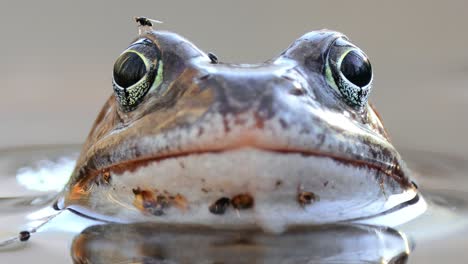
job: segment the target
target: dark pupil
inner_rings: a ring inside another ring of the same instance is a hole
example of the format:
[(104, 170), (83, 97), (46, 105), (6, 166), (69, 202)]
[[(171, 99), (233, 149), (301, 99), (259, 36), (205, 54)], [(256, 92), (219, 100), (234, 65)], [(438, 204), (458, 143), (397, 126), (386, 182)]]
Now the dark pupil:
[(341, 71), (344, 76), (351, 82), (357, 86), (362, 87), (366, 85), (371, 81), (372, 73), (370, 62), (368, 60), (364, 55), (355, 51), (351, 51), (346, 55), (341, 64)]
[(120, 86), (124, 88), (128, 88), (138, 82), (146, 73), (146, 66), (141, 58), (136, 54), (132, 52), (127, 52), (118, 58), (114, 65), (114, 81)]

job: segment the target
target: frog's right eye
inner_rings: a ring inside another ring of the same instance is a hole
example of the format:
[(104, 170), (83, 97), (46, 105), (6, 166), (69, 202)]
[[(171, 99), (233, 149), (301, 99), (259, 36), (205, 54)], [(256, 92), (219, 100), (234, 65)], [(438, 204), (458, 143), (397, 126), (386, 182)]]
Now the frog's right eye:
[(126, 88), (130, 87), (135, 84), (145, 76), (147, 72), (147, 67), (143, 60), (138, 53), (133, 52), (129, 51), (120, 56), (117, 60), (114, 65), (114, 70), (113, 74), (115, 83), (121, 87)]
[(121, 54), (114, 64), (113, 75), (113, 84), (114, 92), (122, 110), (122, 111), (127, 112), (131, 111), (137, 107), (143, 100), (146, 94), (154, 87), (158, 87), (161, 82), (161, 77), (160, 79), (162, 68), (161, 55), (157, 46), (149, 40), (144, 39), (134, 43), (125, 51)]
[(326, 79), (329, 85), (339, 93), (341, 97), (347, 104), (356, 109), (362, 109), (367, 104), (367, 100), (372, 86), (372, 70), (370, 62), (364, 52), (352, 44), (345, 38), (338, 38), (331, 46), (328, 51), (326, 67), (325, 68)]

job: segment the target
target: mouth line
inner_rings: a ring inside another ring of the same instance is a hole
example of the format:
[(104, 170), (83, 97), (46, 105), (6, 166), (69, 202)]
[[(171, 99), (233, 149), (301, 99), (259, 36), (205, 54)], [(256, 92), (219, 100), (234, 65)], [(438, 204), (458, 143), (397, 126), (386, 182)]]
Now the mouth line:
[[(125, 172), (133, 172), (146, 165), (153, 162), (161, 162), (165, 160), (182, 157), (186, 157), (195, 155), (210, 154), (220, 154), (241, 149), (246, 147), (236, 147), (238, 148), (215, 149), (210, 149), (196, 150), (174, 153), (170, 153), (163, 155), (148, 156), (116, 163), (97, 169), (87, 171), (87, 175), (82, 180), (78, 181), (79, 184), (88, 183), (100, 174), (106, 172), (112, 172), (117, 174), (121, 174)], [(376, 170), (390, 177), (400, 184), (407, 187), (411, 186), (411, 184), (404, 175), (398, 164), (394, 163), (389, 165), (379, 161), (373, 162), (362, 160), (346, 158), (335, 154), (309, 150), (282, 149), (266, 148), (253, 148), (258, 150), (282, 154), (298, 154), (307, 157), (316, 157), (329, 158), (341, 163), (359, 168), (366, 168)]]

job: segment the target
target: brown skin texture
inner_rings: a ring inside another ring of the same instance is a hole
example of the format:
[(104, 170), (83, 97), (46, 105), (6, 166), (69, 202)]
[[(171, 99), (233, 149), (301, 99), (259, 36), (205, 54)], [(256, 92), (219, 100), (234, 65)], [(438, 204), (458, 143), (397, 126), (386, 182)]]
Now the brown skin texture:
[[(209, 152), (222, 152), (243, 147), (250, 147), (282, 153), (299, 153), (306, 155), (330, 157), (341, 162), (380, 170), (406, 188), (413, 188), (408, 178), (409, 173), (399, 154), (391, 144), (378, 114), (369, 104), (359, 109), (351, 107), (326, 83), (325, 70), (328, 50), (336, 39), (344, 36), (339, 33), (330, 31), (311, 32), (300, 38), (276, 58), (262, 64), (255, 65), (213, 64), (208, 56), (188, 41), (173, 33), (152, 31), (140, 37), (151, 42), (161, 55), (162, 67), (162, 81), (154, 90), (150, 90), (133, 110), (129, 111), (120, 106), (114, 95), (110, 96), (97, 118), (84, 145), (71, 179), (64, 191), (66, 204), (85, 199), (96, 178), (106, 171), (119, 172), (134, 170), (150, 162), (178, 156)], [(348, 127), (336, 122), (333, 116), (346, 116)], [(280, 127), (273, 138), (264, 136), (272, 131), (273, 126)]]

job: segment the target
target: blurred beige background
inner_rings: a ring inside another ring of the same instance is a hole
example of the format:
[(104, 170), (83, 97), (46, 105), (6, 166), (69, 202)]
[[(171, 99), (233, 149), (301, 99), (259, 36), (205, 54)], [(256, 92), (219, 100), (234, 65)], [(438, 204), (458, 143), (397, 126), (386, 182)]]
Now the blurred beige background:
[(466, 136), (468, 129), (468, 33), (468, 2), (442, 1), (372, 1), (344, 2), (286, 1), (282, 2), (262, 1), (172, 1), (168, 2), (150, 1), (128, 2), (108, 1), (13, 1), (0, 3), (0, 99), (0, 114), (1, 128), (0, 147), (35, 144), (83, 142), (98, 111), (111, 92), (111, 74), (114, 61), (118, 55), (136, 35), (136, 27), (132, 20), (132, 16), (146, 16), (166, 22), (159, 28), (178, 32), (206, 51), (213, 51), (224, 62), (261, 62), (279, 53), (298, 37), (310, 30), (328, 28), (344, 32), (370, 56), (375, 74), (374, 90), (371, 98), (379, 110), (396, 145), (434, 151), (468, 155), (468, 143)]

